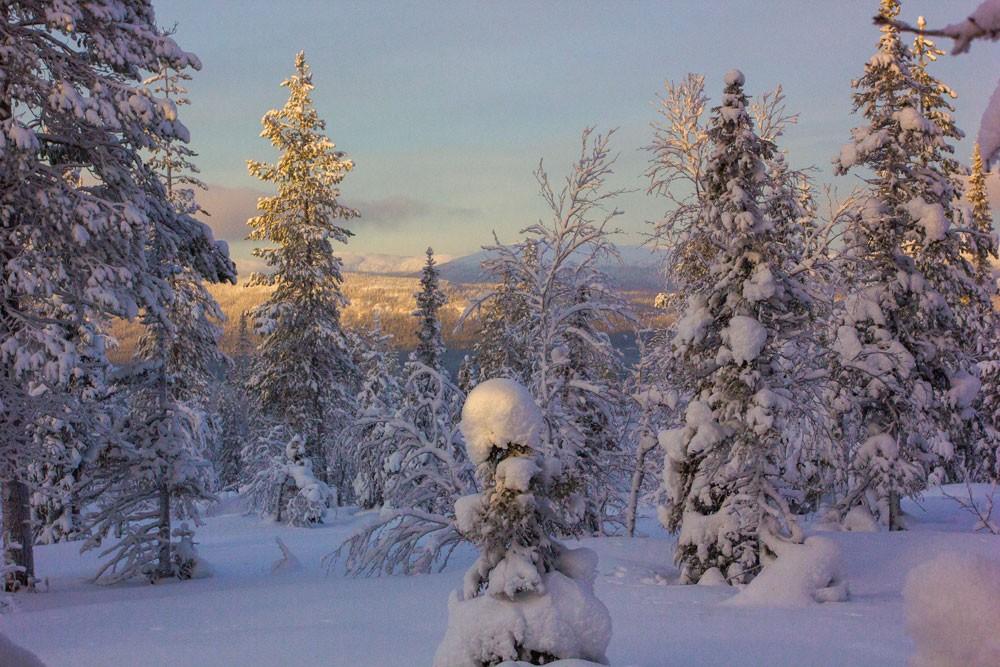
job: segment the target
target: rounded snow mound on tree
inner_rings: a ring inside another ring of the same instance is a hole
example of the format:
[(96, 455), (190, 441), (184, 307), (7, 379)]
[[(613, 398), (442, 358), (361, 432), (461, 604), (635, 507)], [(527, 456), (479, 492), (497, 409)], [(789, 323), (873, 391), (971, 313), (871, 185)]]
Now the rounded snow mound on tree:
[(809, 537), (801, 544), (785, 542), (772, 545), (777, 551), (777, 558), (765, 566), (757, 576), (737, 594), (723, 603), (734, 606), (758, 606), (792, 608), (809, 606), (818, 602), (845, 601), (848, 596), (848, 589), (840, 574), (840, 554), (837, 545), (829, 539), (821, 537)]
[(756, 318), (747, 316), (735, 316), (730, 319), (729, 324), (722, 332), (723, 341), (728, 344), (731, 355), (732, 361), (738, 364), (753, 362), (759, 355), (767, 340), (767, 330)]
[(946, 552), (913, 568), (907, 577), (903, 592), (907, 631), (917, 646), (910, 664), (916, 667), (929, 667), (933, 665), (961, 665), (965, 667), (994, 667), (1000, 664), (1000, 635), (997, 631), (1000, 617), (1000, 560), (951, 552)]
[(44, 663), (31, 652), (15, 644), (4, 635), (0, 633), (0, 664), (4, 667), (45, 667)]
[(471, 391), (464, 404), (460, 426), (470, 459), (477, 465), (487, 460), (494, 448), (505, 449), (512, 443), (537, 450), (544, 430), (544, 423), (541, 413), (527, 389), (516, 381), (498, 377), (479, 384)]
[(737, 85), (742, 86), (745, 82), (745, 77), (741, 70), (737, 69), (732, 69), (725, 74), (724, 79), (725, 86), (730, 86)]
[(450, 596), (448, 629), (435, 657), (434, 667), (481, 667), (485, 664), (507, 661), (511, 664), (533, 652), (561, 659), (550, 664), (580, 665), (607, 664), (605, 653), (611, 637), (611, 620), (608, 610), (594, 595), (590, 581), (572, 578), (557, 570), (541, 576), (545, 594), (532, 593), (519, 596), (514, 599), (485, 595), (463, 600), (456, 591)]

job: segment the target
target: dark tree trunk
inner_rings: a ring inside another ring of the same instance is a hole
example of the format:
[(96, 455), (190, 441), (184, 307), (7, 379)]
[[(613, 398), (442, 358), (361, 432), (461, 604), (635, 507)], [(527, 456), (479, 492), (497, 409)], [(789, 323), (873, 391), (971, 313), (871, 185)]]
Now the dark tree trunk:
[(890, 531), (898, 531), (905, 530), (905, 524), (902, 519), (901, 500), (900, 494), (896, 491), (890, 491), (888, 501), (888, 509), (889, 513), (888, 522)]
[(4, 583), (4, 590), (11, 591), (31, 587), (34, 580), (33, 533), (30, 517), (30, 496), (28, 488), (24, 482), (14, 480), (1, 483), (4, 543), (6, 547), (6, 561), (23, 569), (7, 574)]

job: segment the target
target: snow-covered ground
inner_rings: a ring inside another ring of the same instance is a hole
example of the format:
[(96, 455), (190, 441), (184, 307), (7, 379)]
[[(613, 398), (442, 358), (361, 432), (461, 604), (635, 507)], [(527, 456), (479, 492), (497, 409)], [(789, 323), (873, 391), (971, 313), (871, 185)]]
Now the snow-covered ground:
[[(325, 573), (320, 560), (364, 518), (343, 510), (319, 529), (289, 528), (242, 515), (231, 502), (216, 509), (198, 533), (201, 554), (215, 568), (212, 578), (182, 582), (101, 587), (87, 581), (97, 567), (94, 555), (79, 556), (77, 543), (46, 546), (37, 549), (38, 572), (48, 580), (46, 592), (16, 595), (14, 612), (0, 616), (0, 632), (37, 654), (49, 667), (129, 665), (214, 666), (296, 665), (410, 667), (429, 665), (446, 626), (448, 596), (475, 555), (471, 549), (458, 554), (443, 573), (428, 576), (357, 579)], [(911, 531), (898, 533), (823, 533), (839, 545), (851, 593), (850, 601), (790, 609), (720, 604), (735, 593), (732, 588), (675, 585), (677, 573), (671, 563), (672, 539), (648, 520), (641, 525), (649, 537), (589, 539), (582, 541), (601, 556), (596, 591), (611, 611), (614, 627), (609, 657), (615, 667), (685, 665), (905, 665), (914, 643), (905, 635), (902, 592), (909, 570), (945, 551), (1000, 559), (1000, 537), (973, 532), (974, 519), (938, 492), (930, 492), (918, 503), (906, 504)], [(282, 557), (275, 538), (285, 542), (302, 566), (272, 571), (273, 564)]]

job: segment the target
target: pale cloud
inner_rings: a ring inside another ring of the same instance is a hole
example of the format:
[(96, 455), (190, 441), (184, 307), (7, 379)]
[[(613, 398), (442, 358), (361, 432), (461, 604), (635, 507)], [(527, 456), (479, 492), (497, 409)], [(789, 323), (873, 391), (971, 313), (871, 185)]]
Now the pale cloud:
[(198, 202), (209, 215), (199, 217), (211, 227), (216, 238), (223, 239), (230, 242), (240, 241), (246, 238), (250, 231), (245, 222), (256, 214), (256, 204), (259, 197), (264, 196), (263, 192), (250, 188), (225, 186), (211, 183), (208, 189), (197, 193)]
[(398, 227), (415, 220), (434, 219), (438, 221), (469, 221), (482, 215), (477, 209), (451, 206), (444, 206), (406, 196), (392, 196), (384, 198), (369, 200), (355, 198), (344, 203), (360, 211), (362, 223), (372, 223), (390, 227)]
[[(471, 222), (482, 215), (478, 209), (443, 205), (406, 196), (395, 195), (377, 199), (365, 199), (355, 198), (344, 200), (344, 204), (358, 210), (362, 214), (355, 224), (375, 224), (385, 228), (397, 228), (418, 220), (445, 222)], [(210, 184), (207, 190), (198, 193), (198, 200), (208, 215), (201, 217), (212, 229), (216, 237), (232, 242), (244, 240), (251, 231), (245, 222), (257, 214), (256, 205), (259, 197), (267, 196), (265, 192), (251, 188)]]

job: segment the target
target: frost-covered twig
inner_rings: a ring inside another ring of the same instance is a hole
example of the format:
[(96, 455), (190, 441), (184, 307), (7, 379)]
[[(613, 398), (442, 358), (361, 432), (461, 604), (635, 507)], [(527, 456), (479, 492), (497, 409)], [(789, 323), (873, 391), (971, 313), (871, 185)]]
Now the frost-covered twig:
[(993, 481), (981, 504), (975, 499), (971, 483), (967, 481), (965, 485), (967, 498), (963, 498), (952, 495), (942, 490), (944, 496), (954, 501), (965, 511), (973, 515), (978, 520), (973, 530), (987, 532), (994, 535), (1000, 535), (1000, 523), (992, 518), (998, 484)]

